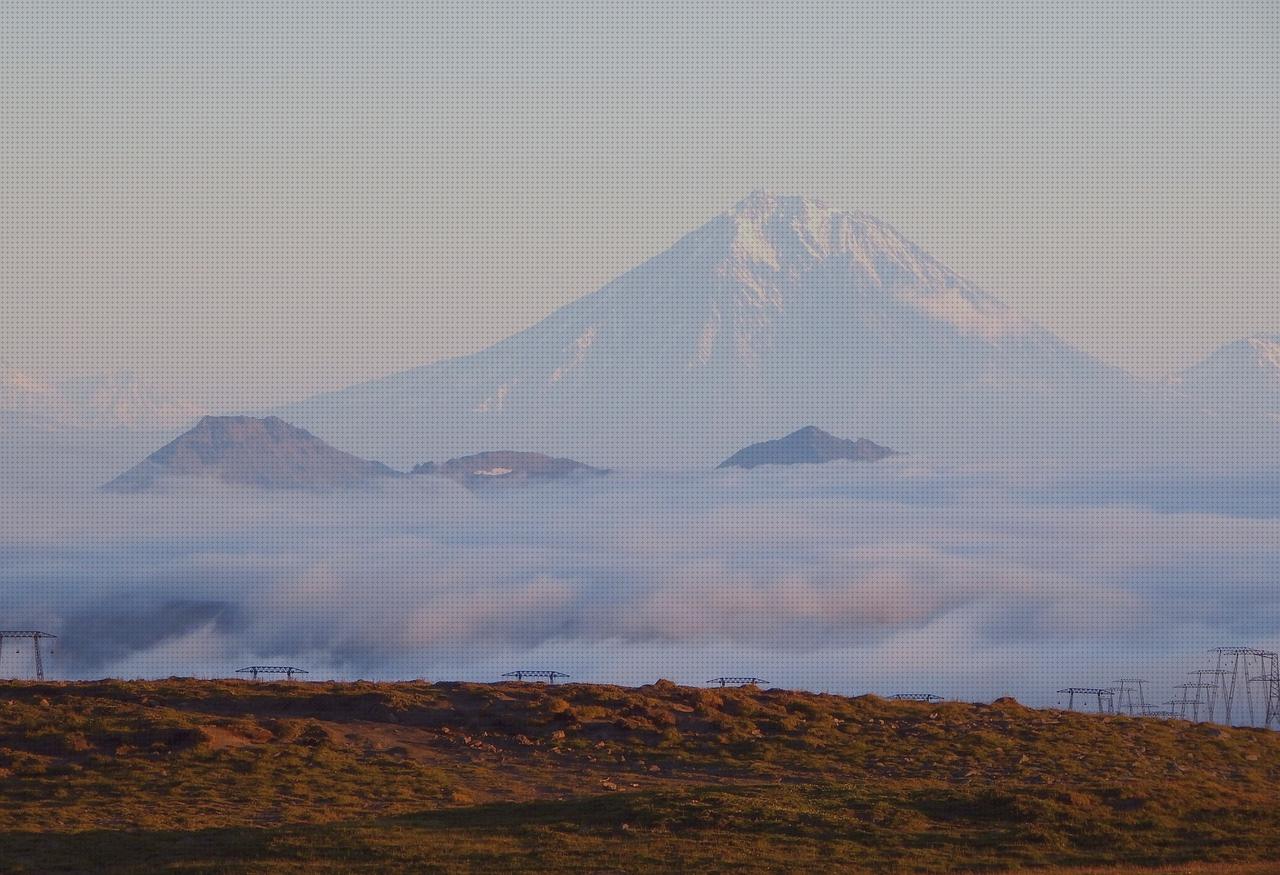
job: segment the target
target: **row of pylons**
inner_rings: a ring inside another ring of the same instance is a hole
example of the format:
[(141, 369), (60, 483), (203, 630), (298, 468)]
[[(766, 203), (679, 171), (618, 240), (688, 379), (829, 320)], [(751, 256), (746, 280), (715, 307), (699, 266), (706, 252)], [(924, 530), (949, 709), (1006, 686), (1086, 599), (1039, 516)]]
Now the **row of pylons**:
[[(1219, 722), (1229, 725), (1280, 727), (1280, 656), (1276, 652), (1250, 647), (1231, 646), (1211, 648), (1214, 666), (1188, 672), (1189, 681), (1176, 685), (1173, 698), (1164, 702), (1164, 708), (1147, 701), (1148, 680), (1134, 677), (1116, 679), (1107, 687), (1067, 687), (1057, 692), (1067, 697), (1066, 708), (1075, 710), (1078, 702), (1085, 709), (1092, 702), (1099, 714), (1122, 714), (1135, 717), (1179, 718), (1199, 722)], [(31, 640), (36, 679), (44, 680), (44, 670), (40, 647), (41, 639), (56, 639), (56, 635), (32, 630), (0, 630), (0, 655), (6, 639)], [(290, 679), (307, 671), (291, 666), (252, 666), (237, 671), (251, 674), (255, 680), (262, 674), (285, 674)], [(505, 674), (505, 679), (545, 678), (548, 684), (569, 676), (559, 672), (522, 670)], [(754, 677), (721, 677), (708, 682), (722, 686), (764, 682)], [(940, 698), (929, 694), (895, 694), (895, 699), (918, 698), (923, 701), (935, 701)]]
[(1080, 708), (1106, 714), (1184, 719), (1196, 722), (1218, 722), (1228, 725), (1280, 727), (1280, 656), (1276, 652), (1250, 647), (1212, 647), (1213, 666), (1189, 671), (1187, 682), (1175, 685), (1173, 697), (1159, 705), (1147, 701), (1147, 679), (1121, 678), (1104, 687), (1070, 687), (1059, 690), (1059, 694), (1067, 697), (1065, 704), (1070, 711)]

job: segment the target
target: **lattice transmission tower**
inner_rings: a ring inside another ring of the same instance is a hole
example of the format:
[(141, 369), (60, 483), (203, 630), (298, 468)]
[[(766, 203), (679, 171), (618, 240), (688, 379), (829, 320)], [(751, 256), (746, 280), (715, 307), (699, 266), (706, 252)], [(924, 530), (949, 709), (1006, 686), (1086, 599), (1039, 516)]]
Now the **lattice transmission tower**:
[(1137, 678), (1123, 678), (1113, 682), (1114, 700), (1114, 707), (1115, 713), (1125, 713), (1131, 716), (1142, 716), (1146, 714), (1149, 708), (1145, 698), (1145, 687), (1150, 681)]
[(296, 675), (304, 675), (310, 672), (293, 666), (265, 665), (255, 665), (236, 670), (236, 673), (245, 673), (250, 675), (252, 680), (257, 680), (262, 675), (285, 675), (288, 680), (292, 681)]
[(31, 630), (6, 630), (0, 632), (0, 654), (2, 656), (4, 640), (9, 639), (24, 639), (31, 640), (33, 645), (33, 664), (37, 680), (45, 680), (44, 667), (40, 643), (42, 639), (56, 639), (57, 635)]
[(1057, 691), (1059, 695), (1064, 694), (1069, 696), (1068, 710), (1075, 710), (1075, 697), (1080, 696), (1087, 699), (1091, 698), (1095, 700), (1098, 714), (1115, 714), (1115, 692), (1112, 688), (1069, 687)]
[(1230, 673), (1222, 669), (1199, 669), (1188, 673), (1190, 677), (1194, 678), (1196, 683), (1208, 687), (1205, 695), (1206, 715), (1206, 720), (1213, 723), (1225, 704), (1230, 677)]
[(1183, 710), (1179, 713), (1180, 717), (1200, 723), (1202, 711), (1208, 719), (1210, 697), (1214, 686), (1210, 683), (1192, 682), (1175, 685), (1175, 689), (1182, 691), (1181, 700)]
[[(1249, 726), (1256, 725), (1260, 710), (1265, 726), (1280, 717), (1280, 668), (1276, 664), (1278, 656), (1275, 652), (1249, 647), (1218, 647), (1210, 650), (1217, 656), (1216, 671), (1223, 671), (1223, 721), (1229, 725), (1234, 725), (1241, 697), (1243, 698)], [(1261, 701), (1255, 703), (1255, 689), (1261, 696)]]
[(518, 670), (503, 674), (502, 677), (507, 678), (512, 678), (519, 681), (523, 681), (527, 678), (544, 678), (547, 684), (554, 684), (556, 680), (571, 677), (567, 674), (552, 670)]

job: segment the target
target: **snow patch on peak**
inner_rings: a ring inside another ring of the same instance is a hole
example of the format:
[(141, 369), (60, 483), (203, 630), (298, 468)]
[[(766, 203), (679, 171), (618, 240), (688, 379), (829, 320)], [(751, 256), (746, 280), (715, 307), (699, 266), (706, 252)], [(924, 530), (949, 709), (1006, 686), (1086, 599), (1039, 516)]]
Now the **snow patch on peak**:
[(692, 367), (706, 364), (711, 361), (720, 327), (720, 313), (718, 307), (713, 307), (710, 315), (702, 327), (697, 337), (695, 356), (689, 364)]
[(555, 383), (559, 381), (582, 364), (597, 337), (598, 331), (596, 325), (587, 327), (575, 340), (571, 347), (569, 360), (554, 369), (549, 378), (549, 382)]
[(736, 228), (733, 250), (734, 256), (765, 264), (778, 271), (782, 255), (795, 255), (821, 261), (833, 252), (833, 226), (842, 215), (820, 200), (796, 196), (783, 196), (759, 190), (738, 203), (728, 215)]
[(741, 218), (749, 221), (762, 222), (777, 218), (787, 221), (831, 215), (836, 211), (822, 200), (803, 196), (781, 194), (768, 190), (761, 189), (753, 192), (738, 202), (732, 209), (731, 214), (734, 218)]
[(738, 298), (753, 307), (766, 303), (786, 307), (788, 295), (785, 287), (788, 280), (838, 258), (853, 276), (850, 291), (888, 294), (963, 333), (991, 343), (1030, 332), (1034, 327), (1009, 308), (941, 265), (891, 226), (867, 214), (840, 211), (817, 199), (758, 191), (741, 200), (725, 217), (734, 227), (730, 251), (719, 271), (735, 280)]
[(920, 297), (914, 302), (918, 308), (936, 318), (948, 322), (962, 332), (979, 336), (992, 343), (1024, 332), (1029, 324), (1022, 318), (1007, 308), (988, 300), (972, 299), (955, 288), (947, 288), (933, 294)]
[(731, 246), (732, 257), (737, 261), (765, 265), (775, 271), (780, 269), (777, 252), (764, 233), (762, 227), (756, 222), (740, 217), (734, 217), (735, 233)]
[(491, 395), (471, 408), (472, 412), (481, 414), (499, 412), (504, 408), (512, 388), (511, 382), (502, 385)]

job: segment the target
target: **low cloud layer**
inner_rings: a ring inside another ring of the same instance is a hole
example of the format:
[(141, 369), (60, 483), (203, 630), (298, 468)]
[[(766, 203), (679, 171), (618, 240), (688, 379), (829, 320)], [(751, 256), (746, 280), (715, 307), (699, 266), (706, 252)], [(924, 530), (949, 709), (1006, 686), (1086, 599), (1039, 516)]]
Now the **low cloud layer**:
[[(141, 495), (108, 495), (87, 489), (23, 490), (7, 497), (0, 540), (0, 606), (6, 627), (42, 628), (60, 635), (48, 660), (58, 677), (224, 675), (253, 662), (284, 662), (312, 669), (312, 677), (409, 677), (491, 679), (512, 668), (555, 668), (585, 680), (643, 683), (662, 676), (696, 684), (718, 674), (755, 674), (778, 684), (846, 692), (923, 689), (967, 699), (1009, 694), (1046, 705), (1061, 686), (1105, 684), (1120, 676), (1147, 675), (1163, 690), (1206, 662), (1205, 648), (1221, 644), (1280, 645), (1280, 518), (1210, 499), (1197, 511), (1118, 494), (1117, 480), (1037, 483), (1013, 472), (944, 472), (906, 461), (875, 469), (842, 464), (791, 471), (719, 472), (682, 477), (623, 474), (597, 482), (478, 495), (440, 478), (423, 477), (360, 493), (316, 495), (205, 487)], [(22, 674), (28, 653), (0, 656), (0, 672)]]

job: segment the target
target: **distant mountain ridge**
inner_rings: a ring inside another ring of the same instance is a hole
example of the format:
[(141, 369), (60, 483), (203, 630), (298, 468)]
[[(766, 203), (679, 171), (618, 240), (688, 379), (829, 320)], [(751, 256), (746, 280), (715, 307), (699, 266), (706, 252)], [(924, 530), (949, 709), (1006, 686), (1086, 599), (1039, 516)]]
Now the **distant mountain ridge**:
[(863, 438), (852, 440), (838, 438), (814, 426), (807, 426), (782, 438), (757, 443), (744, 448), (720, 464), (719, 468), (753, 468), (769, 465), (819, 464), (839, 460), (866, 462), (877, 461), (898, 454), (893, 450)]
[(1182, 391), (1208, 409), (1229, 414), (1266, 416), (1280, 420), (1280, 335), (1254, 335), (1222, 346), (1201, 361), (1187, 369), (1180, 376), (1176, 383)]
[(303, 489), (322, 490), (352, 488), (379, 479), (405, 476), (379, 462), (369, 461), (334, 448), (307, 431), (274, 417), (258, 418), (243, 416), (205, 416), (191, 429), (147, 457), (144, 461), (105, 485), (105, 490), (127, 492), (143, 491), (169, 481), (200, 479), (272, 489)]
[(416, 465), (412, 470), (413, 475), (438, 475), (458, 480), (472, 486), (564, 480), (582, 477), (595, 477), (609, 474), (608, 470), (592, 467), (568, 458), (557, 458), (535, 452), (503, 451), (488, 451), (456, 458), (440, 464), (428, 462)]
[(6, 425), (53, 433), (81, 430), (123, 429), (142, 432), (170, 428), (190, 422), (204, 412), (200, 406), (145, 383), (129, 371), (107, 371), (57, 379), (36, 372), (0, 366), (0, 432)]

